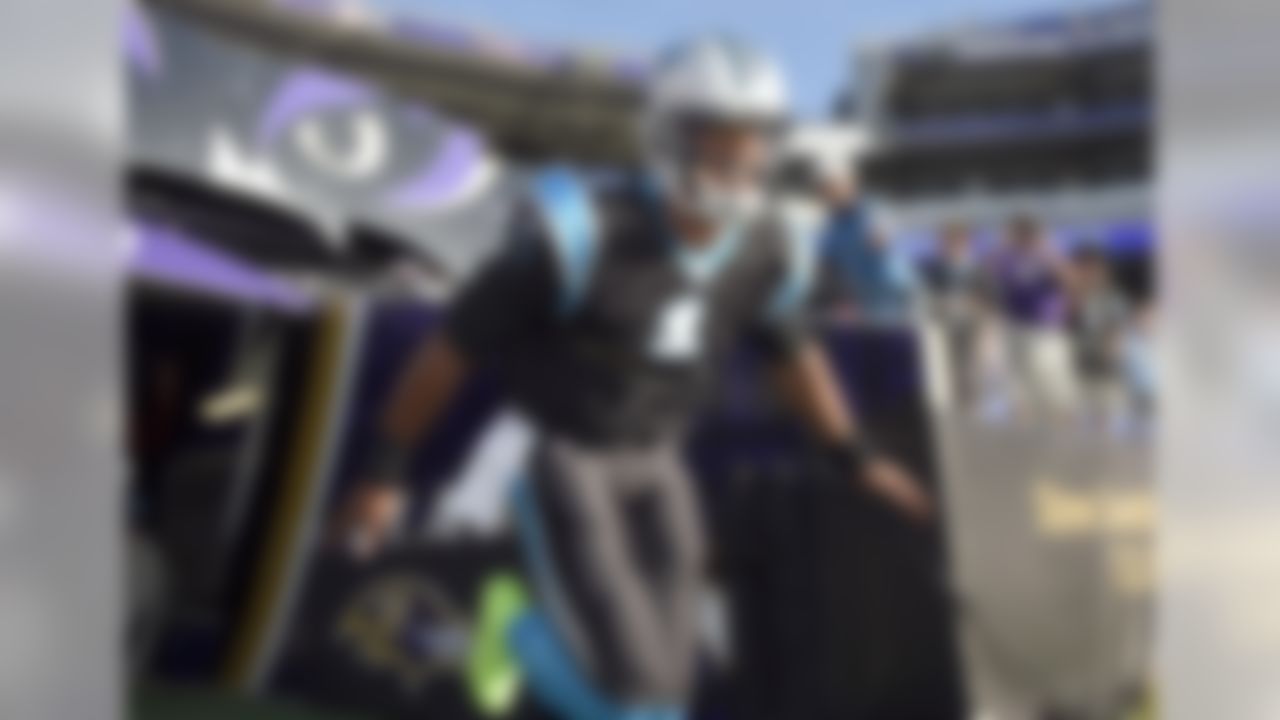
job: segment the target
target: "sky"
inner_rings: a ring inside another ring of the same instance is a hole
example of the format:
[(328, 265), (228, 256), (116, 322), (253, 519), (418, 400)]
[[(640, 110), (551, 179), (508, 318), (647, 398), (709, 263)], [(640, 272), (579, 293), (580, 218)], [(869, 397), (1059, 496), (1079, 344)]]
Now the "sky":
[(683, 37), (713, 31), (726, 31), (752, 41), (779, 57), (788, 73), (797, 110), (802, 117), (819, 118), (828, 114), (839, 90), (850, 77), (852, 51), (859, 41), (893, 37), (974, 22), (1010, 19), (1042, 12), (1109, 4), (1109, 0), (367, 0), (371, 4), (391, 12), (492, 29), (530, 41), (564, 45), (613, 48), (638, 53), (652, 53)]

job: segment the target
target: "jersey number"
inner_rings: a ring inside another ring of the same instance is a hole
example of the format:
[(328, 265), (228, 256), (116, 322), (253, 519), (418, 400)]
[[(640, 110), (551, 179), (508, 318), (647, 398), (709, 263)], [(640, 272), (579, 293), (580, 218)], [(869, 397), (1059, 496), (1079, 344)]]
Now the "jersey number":
[(703, 329), (705, 313), (705, 306), (701, 298), (695, 295), (685, 295), (671, 300), (660, 310), (650, 338), (649, 347), (650, 354), (654, 359), (665, 362), (687, 361), (696, 358), (702, 351)]

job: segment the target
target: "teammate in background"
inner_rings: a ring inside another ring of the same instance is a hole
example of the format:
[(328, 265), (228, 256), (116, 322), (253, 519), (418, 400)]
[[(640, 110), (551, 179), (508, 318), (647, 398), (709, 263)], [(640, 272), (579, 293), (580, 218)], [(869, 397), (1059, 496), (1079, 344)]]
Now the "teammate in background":
[(1109, 260), (1104, 250), (1096, 244), (1081, 246), (1074, 254), (1069, 311), (1069, 328), (1073, 345), (1076, 371), (1085, 411), (1090, 419), (1108, 427), (1117, 424), (1127, 412), (1127, 389), (1125, 385), (1123, 344), (1130, 322), (1130, 308), (1122, 293), (1114, 284)]
[(823, 266), (834, 286), (834, 295), (850, 304), (856, 317), (875, 323), (900, 324), (909, 320), (914, 279), (910, 262), (893, 246), (892, 231), (884, 217), (859, 198), (853, 181), (844, 174), (822, 178), (818, 194), (829, 211), (829, 220), (821, 244)]
[(814, 270), (805, 239), (793, 237), (771, 212), (764, 186), (787, 111), (782, 73), (770, 60), (740, 42), (719, 38), (684, 45), (661, 61), (649, 92), (644, 125), (649, 166), (643, 178), (589, 190), (567, 171), (542, 173), (532, 185), (531, 201), (515, 219), (507, 246), (453, 299), (443, 330), (426, 341), (406, 370), (386, 414), (384, 436), (368, 478), (344, 507), (345, 531), (367, 551), (379, 546), (399, 520), (406, 460), (424, 432), (428, 433), (473, 365), (490, 366), (504, 380), (512, 403), (533, 422), (540, 437), (515, 492), (515, 510), (539, 599), (505, 633), (536, 697), (558, 716), (571, 720), (683, 718), (695, 676), (695, 603), (700, 582), (703, 539), (693, 489), (680, 460), (685, 429), (706, 397), (722, 360), (744, 338), (769, 355), (779, 386), (847, 477), (918, 519), (928, 516), (931, 502), (904, 470), (872, 449), (858, 431), (824, 353), (808, 333), (804, 315), (809, 280)]
[(1157, 374), (1155, 355), (1155, 306), (1149, 301), (1135, 308), (1132, 321), (1122, 343), (1121, 355), (1124, 375), (1129, 392), (1130, 405), (1133, 415), (1132, 431), (1140, 435), (1149, 431), (1156, 410)]
[(957, 405), (961, 410), (972, 407), (977, 398), (979, 339), (991, 309), (992, 293), (991, 278), (975, 253), (968, 225), (956, 222), (943, 227), (938, 253), (922, 262), (921, 273), (927, 293), (929, 310), (933, 320), (941, 327), (947, 347), (948, 365)]
[(1065, 311), (1065, 289), (1069, 282), (1069, 270), (1049, 242), (1041, 223), (1029, 216), (1016, 216), (1009, 222), (1002, 247), (995, 257), (993, 275), (998, 306), (1005, 324), (1006, 354), (1011, 389), (1023, 412), (1037, 413), (1060, 406), (1063, 400), (1056, 388), (1053, 373), (1046, 368), (1045, 360), (1057, 334), (1062, 329)]

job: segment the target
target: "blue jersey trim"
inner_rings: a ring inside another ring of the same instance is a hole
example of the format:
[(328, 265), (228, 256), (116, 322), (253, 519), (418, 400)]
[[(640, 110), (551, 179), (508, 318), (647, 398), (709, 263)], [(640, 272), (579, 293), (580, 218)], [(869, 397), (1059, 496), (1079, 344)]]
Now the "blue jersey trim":
[(523, 550), (535, 583), (544, 598), (559, 600), (561, 588), (541, 522), (536, 500), (533, 495), (532, 480), (526, 476), (521, 476), (515, 483), (512, 494), (512, 501), (516, 512), (517, 524)]
[(716, 277), (730, 262), (736, 254), (741, 242), (742, 232), (736, 227), (725, 232), (711, 243), (703, 247), (695, 247), (676, 239), (678, 261), (685, 275), (698, 284), (706, 284)]
[(695, 246), (684, 242), (672, 225), (667, 214), (666, 202), (657, 181), (648, 173), (641, 173), (633, 178), (639, 195), (648, 205), (648, 209), (658, 217), (658, 225), (662, 230), (662, 241), (684, 275), (697, 284), (705, 285), (716, 277), (736, 256), (740, 247), (744, 231), (741, 227), (728, 228), (711, 242), (701, 246)]
[(820, 242), (820, 238), (816, 234), (809, 232), (795, 223), (788, 223), (785, 229), (787, 248), (787, 272), (771, 298), (766, 310), (767, 319), (771, 321), (780, 321), (802, 310), (809, 298), (815, 281), (817, 260)]
[(546, 223), (561, 273), (558, 308), (562, 314), (571, 314), (582, 304), (589, 285), (597, 253), (599, 228), (597, 214), (588, 189), (573, 172), (565, 168), (553, 168), (537, 173), (532, 182), (532, 196)]

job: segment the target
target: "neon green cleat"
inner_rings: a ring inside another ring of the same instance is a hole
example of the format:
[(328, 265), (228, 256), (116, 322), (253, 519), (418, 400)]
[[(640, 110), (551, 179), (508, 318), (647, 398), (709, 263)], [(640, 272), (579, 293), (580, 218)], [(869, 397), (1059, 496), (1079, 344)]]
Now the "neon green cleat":
[(527, 608), (529, 603), (527, 593), (520, 579), (511, 572), (498, 572), (486, 579), (482, 585), (471, 642), (465, 666), (465, 680), (472, 703), (483, 716), (495, 718), (510, 714), (518, 703), (523, 682), (523, 675), (518, 661), (508, 647), (508, 630)]

